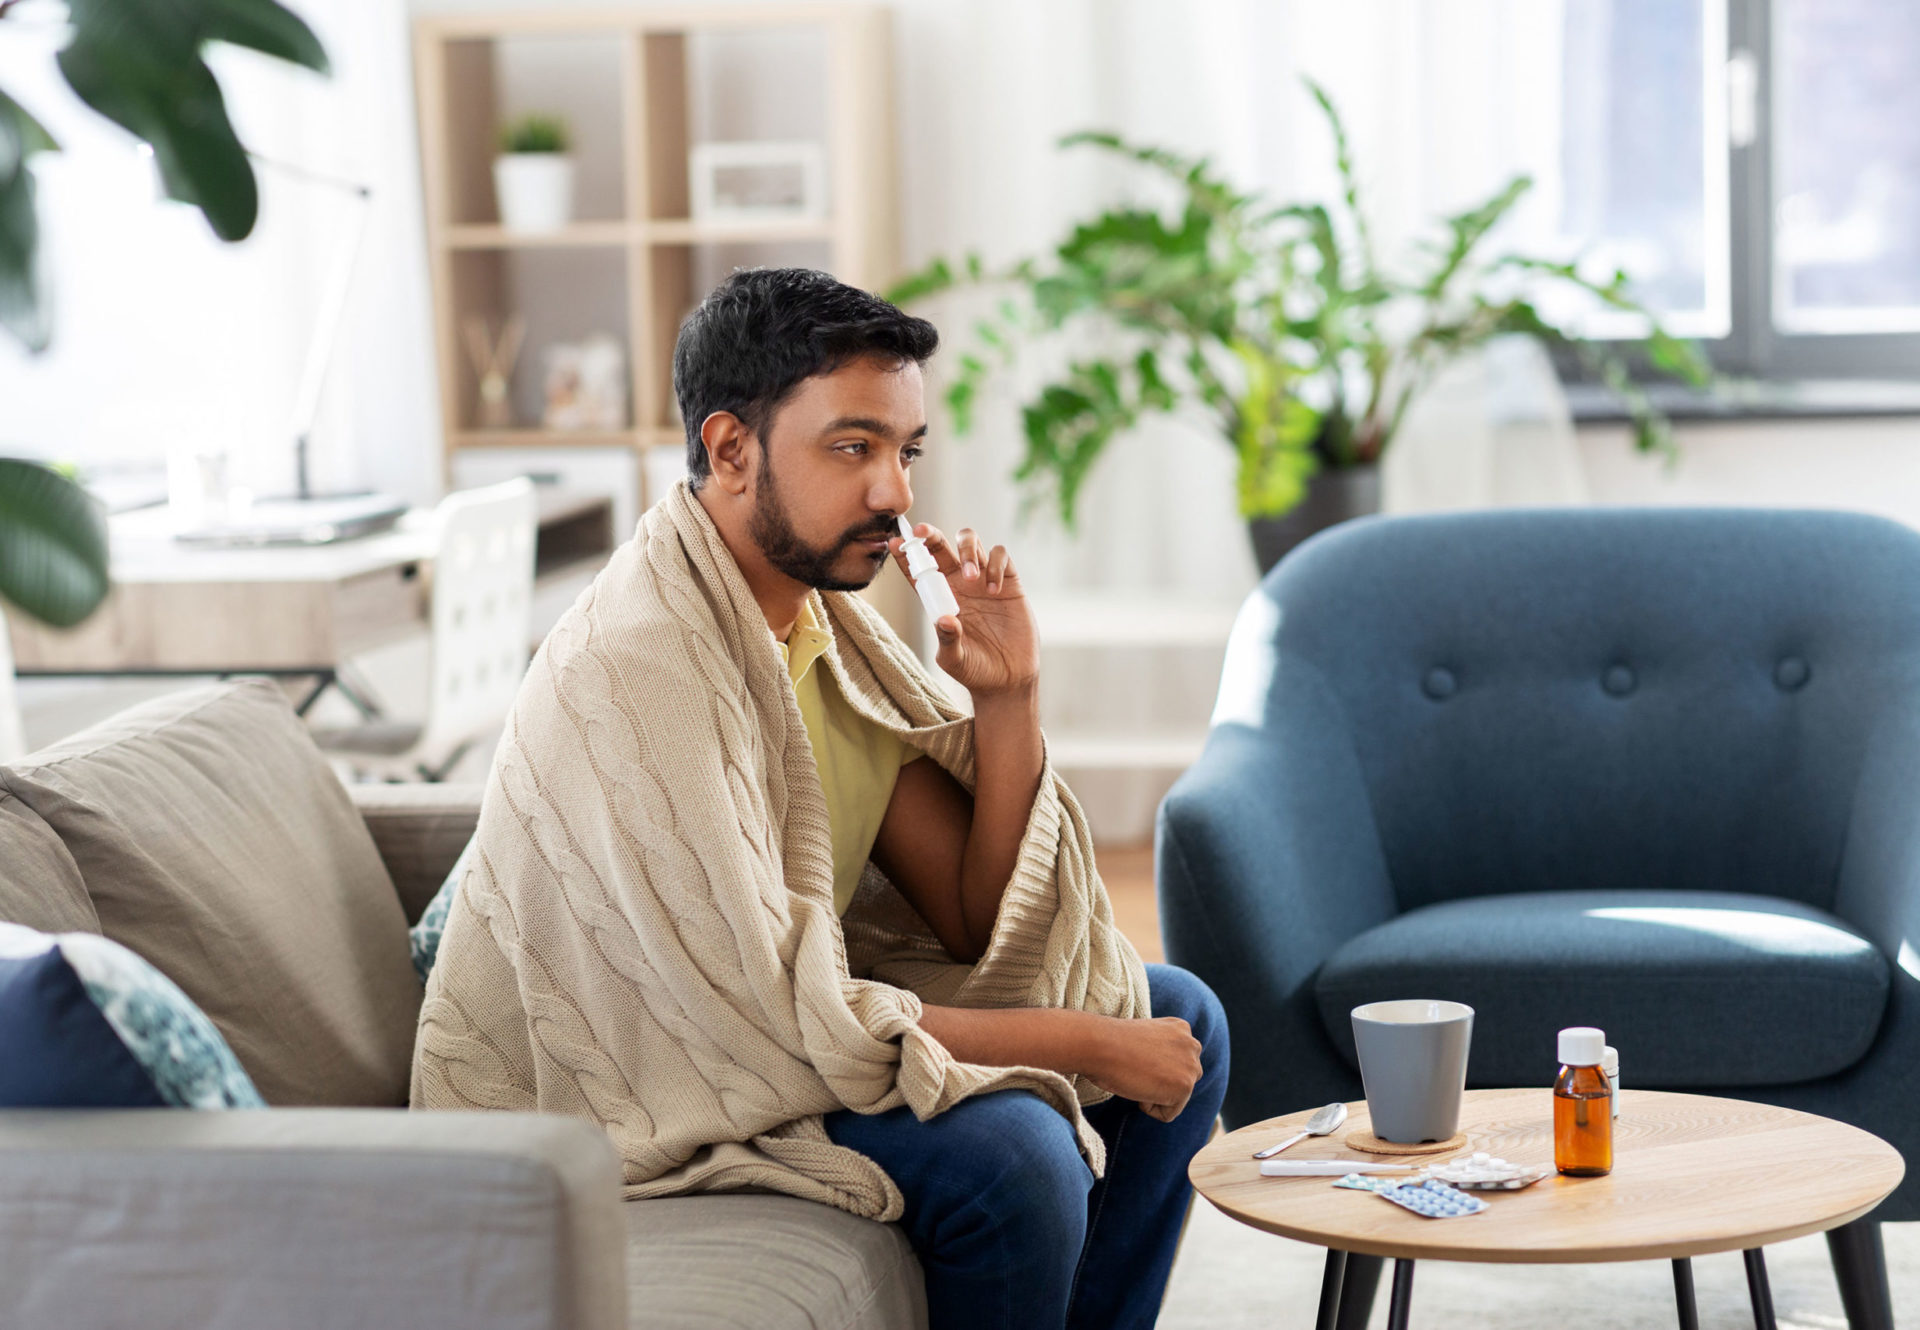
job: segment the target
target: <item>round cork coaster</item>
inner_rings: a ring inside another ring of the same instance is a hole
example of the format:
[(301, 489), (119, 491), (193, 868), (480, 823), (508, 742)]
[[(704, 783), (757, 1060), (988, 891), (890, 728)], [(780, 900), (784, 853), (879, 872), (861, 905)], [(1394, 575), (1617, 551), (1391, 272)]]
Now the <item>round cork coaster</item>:
[(1458, 1133), (1444, 1141), (1409, 1144), (1398, 1143), (1381, 1140), (1365, 1127), (1357, 1127), (1345, 1135), (1345, 1145), (1355, 1150), (1378, 1155), (1422, 1155), (1446, 1153), (1464, 1148), (1468, 1142), (1463, 1134)]

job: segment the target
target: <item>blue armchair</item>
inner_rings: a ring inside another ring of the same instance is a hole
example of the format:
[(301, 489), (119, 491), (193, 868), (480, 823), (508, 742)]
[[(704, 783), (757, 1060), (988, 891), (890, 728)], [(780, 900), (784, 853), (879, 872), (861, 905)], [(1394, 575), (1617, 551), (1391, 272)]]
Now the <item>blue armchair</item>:
[[(1347, 1013), (1362, 1001), (1413, 996), (1464, 1000), (1478, 1012), (1468, 1082), (1483, 1087), (1550, 1083), (1556, 1029), (1598, 1024), (1621, 1052), (1623, 1084), (1743, 1097), (1817, 1112), (1873, 1131), (1914, 1159), (1920, 1149), (1920, 535), (1883, 519), (1833, 512), (1602, 509), (1495, 512), (1349, 522), (1298, 548), (1251, 595), (1233, 632), (1208, 745), (1159, 810), (1155, 867), (1167, 955), (1211, 983), (1227, 1009), (1237, 1047), (1224, 1113), (1229, 1127), (1361, 1093)], [(1892, 1324), (1877, 1220), (1920, 1219), (1920, 1173), (1913, 1173), (1874, 1216), (1829, 1235), (1844, 1300), (1855, 1328)]]

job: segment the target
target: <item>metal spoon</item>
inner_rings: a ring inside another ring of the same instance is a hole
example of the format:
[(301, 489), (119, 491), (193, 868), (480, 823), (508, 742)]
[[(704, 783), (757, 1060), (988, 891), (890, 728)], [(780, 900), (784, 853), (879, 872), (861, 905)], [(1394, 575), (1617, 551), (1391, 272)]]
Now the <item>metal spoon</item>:
[(1348, 1110), (1344, 1103), (1335, 1102), (1327, 1105), (1315, 1112), (1305, 1125), (1305, 1129), (1273, 1146), (1253, 1153), (1252, 1157), (1256, 1159), (1267, 1159), (1276, 1155), (1309, 1136), (1325, 1136), (1337, 1130), (1347, 1120)]

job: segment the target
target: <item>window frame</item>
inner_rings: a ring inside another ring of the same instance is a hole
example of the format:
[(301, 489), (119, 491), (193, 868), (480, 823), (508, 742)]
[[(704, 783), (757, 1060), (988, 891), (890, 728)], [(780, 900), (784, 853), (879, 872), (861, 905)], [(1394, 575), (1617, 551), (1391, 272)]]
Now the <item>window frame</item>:
[[(1824, 379), (1909, 379), (1920, 373), (1920, 332), (1792, 333), (1774, 327), (1773, 189), (1777, 163), (1777, 140), (1773, 113), (1777, 66), (1774, 44), (1775, 0), (1726, 0), (1726, 61), (1745, 51), (1752, 59), (1754, 74), (1754, 135), (1751, 143), (1735, 146), (1730, 135), (1723, 148), (1728, 154), (1728, 336), (1698, 341), (1716, 372), (1729, 377), (1777, 381)], [(1637, 376), (1646, 369), (1639, 357), (1632, 357)]]

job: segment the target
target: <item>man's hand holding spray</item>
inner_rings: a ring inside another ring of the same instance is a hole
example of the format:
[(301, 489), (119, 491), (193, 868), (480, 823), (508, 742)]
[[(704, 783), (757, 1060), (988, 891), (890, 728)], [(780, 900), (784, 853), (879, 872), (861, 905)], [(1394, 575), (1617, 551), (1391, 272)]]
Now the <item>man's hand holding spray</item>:
[[(1037, 696), (1038, 635), (1017, 574), (1004, 545), (986, 550), (974, 530), (963, 527), (954, 543), (930, 524), (910, 525), (902, 515), (892, 549), (932, 621), (938, 641), (936, 664), (973, 696), (975, 714), (977, 765), (975, 817), (992, 813), (982, 805), (1004, 802), (1022, 831), (1037, 791), (1041, 765)], [(1201, 1045), (1184, 1019), (1123, 1020), (1069, 1009), (982, 1010), (928, 1007), (921, 1024), (959, 1058), (988, 1065), (1030, 1065), (1083, 1076), (1163, 1122), (1177, 1118), (1202, 1073)], [(1009, 862), (993, 894), (993, 915), (1012, 869)], [(1013, 800), (995, 798), (1012, 791)]]

